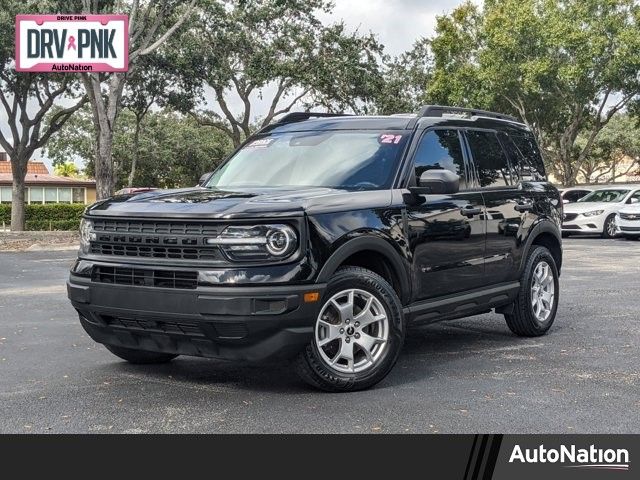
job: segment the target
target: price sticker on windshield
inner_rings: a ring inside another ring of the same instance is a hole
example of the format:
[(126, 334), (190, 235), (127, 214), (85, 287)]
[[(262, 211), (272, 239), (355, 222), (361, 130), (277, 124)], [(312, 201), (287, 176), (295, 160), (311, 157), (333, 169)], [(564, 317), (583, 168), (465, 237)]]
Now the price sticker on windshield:
[(393, 134), (381, 134), (378, 139), (380, 144), (396, 144), (400, 143), (401, 139), (402, 139), (403, 135)]
[(246, 147), (253, 148), (265, 148), (269, 146), (273, 143), (274, 139), (272, 138), (265, 138), (261, 139), (258, 139), (253, 141), (247, 145), (246, 146)]

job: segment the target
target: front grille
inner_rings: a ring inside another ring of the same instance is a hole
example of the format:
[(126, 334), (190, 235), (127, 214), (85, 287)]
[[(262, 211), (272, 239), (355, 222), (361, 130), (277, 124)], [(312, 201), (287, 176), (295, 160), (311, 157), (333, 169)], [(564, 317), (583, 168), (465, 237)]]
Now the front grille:
[(640, 232), (640, 227), (634, 227), (620, 226), (620, 230), (624, 232)]
[(572, 213), (566, 213), (565, 215), (564, 213), (563, 221), (567, 222), (570, 221), (575, 220), (578, 216), (578, 214)]
[(186, 289), (196, 289), (198, 285), (198, 273), (193, 271), (154, 270), (150, 269), (101, 266), (95, 265), (92, 271), (92, 281), (100, 283), (163, 288)]
[(563, 225), (562, 227), (563, 229), (580, 230), (581, 228), (580, 226), (576, 225)]
[(214, 224), (183, 222), (161, 221), (123, 220), (98, 219), (93, 221), (93, 228), (96, 233), (104, 232), (121, 233), (134, 233), (164, 235), (204, 235), (217, 236), (225, 226)]
[(91, 241), (90, 250), (92, 254), (104, 256), (139, 257), (145, 258), (184, 260), (216, 262), (223, 262), (224, 258), (219, 247), (205, 244), (206, 238), (216, 237), (226, 228), (225, 224), (197, 222), (153, 221), (143, 220), (97, 219), (93, 221), (93, 231), (96, 239)]
[(160, 332), (170, 334), (184, 335), (192, 337), (206, 337), (198, 324), (184, 321), (173, 321), (145, 319), (139, 319), (125, 318), (102, 315), (101, 317), (104, 322), (117, 329), (125, 329), (129, 331)]
[(640, 221), (640, 213), (636, 214), (620, 213), (620, 218), (626, 220), (636, 220)]

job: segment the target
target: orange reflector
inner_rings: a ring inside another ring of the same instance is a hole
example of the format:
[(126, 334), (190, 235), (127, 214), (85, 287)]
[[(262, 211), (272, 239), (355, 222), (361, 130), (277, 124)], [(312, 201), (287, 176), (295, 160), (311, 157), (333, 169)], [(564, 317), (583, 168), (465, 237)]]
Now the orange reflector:
[(315, 302), (319, 300), (319, 292), (309, 292), (304, 294), (304, 302), (306, 303), (310, 303)]

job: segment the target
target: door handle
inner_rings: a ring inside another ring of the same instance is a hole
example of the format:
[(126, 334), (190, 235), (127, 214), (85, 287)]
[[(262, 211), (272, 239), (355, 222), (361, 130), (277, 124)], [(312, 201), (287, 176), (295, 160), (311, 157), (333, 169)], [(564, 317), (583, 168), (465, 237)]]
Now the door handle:
[(532, 211), (533, 209), (533, 203), (519, 203), (514, 206), (515, 210), (519, 212), (525, 212)]
[(482, 213), (482, 208), (480, 207), (475, 207), (471, 205), (467, 205), (469, 206), (462, 207), (460, 210), (461, 214), (465, 216), (470, 218), (474, 216)]

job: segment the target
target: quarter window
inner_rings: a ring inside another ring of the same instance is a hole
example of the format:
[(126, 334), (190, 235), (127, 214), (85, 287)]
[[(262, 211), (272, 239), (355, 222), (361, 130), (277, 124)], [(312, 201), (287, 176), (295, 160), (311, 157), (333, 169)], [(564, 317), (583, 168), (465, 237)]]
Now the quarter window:
[(501, 187), (514, 185), (517, 181), (514, 174), (511, 169), (504, 151), (495, 133), (488, 131), (468, 131), (466, 134), (474, 163), (477, 183), (480, 187), (486, 188), (493, 187)]
[(534, 137), (532, 133), (524, 133), (521, 135), (509, 135), (509, 139), (513, 142), (524, 159), (524, 161), (521, 166), (521, 174), (523, 180), (538, 181), (543, 181), (547, 178), (542, 157)]
[(460, 190), (466, 189), (468, 184), (465, 173), (463, 153), (459, 135), (457, 130), (430, 130), (425, 133), (421, 140), (415, 155), (414, 166), (414, 177), (412, 182), (417, 185), (420, 177), (425, 171), (436, 169), (446, 169), (460, 176)]

